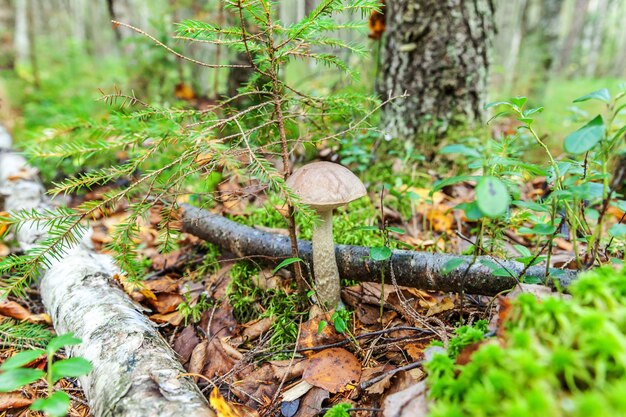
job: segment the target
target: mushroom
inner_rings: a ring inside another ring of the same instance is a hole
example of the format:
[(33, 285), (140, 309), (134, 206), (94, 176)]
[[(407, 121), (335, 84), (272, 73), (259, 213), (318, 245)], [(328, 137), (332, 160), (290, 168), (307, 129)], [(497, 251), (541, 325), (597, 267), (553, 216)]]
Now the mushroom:
[(366, 195), (366, 189), (362, 182), (348, 169), (338, 164), (329, 162), (314, 162), (297, 169), (285, 182), (302, 201), (316, 211), (320, 218), (320, 222), (314, 226), (312, 239), (313, 255), (313, 266), (315, 278), (315, 287), (319, 303), (331, 309), (337, 307), (340, 302), (340, 280), (335, 255), (332, 227), (332, 219), (333, 209), (347, 204)]

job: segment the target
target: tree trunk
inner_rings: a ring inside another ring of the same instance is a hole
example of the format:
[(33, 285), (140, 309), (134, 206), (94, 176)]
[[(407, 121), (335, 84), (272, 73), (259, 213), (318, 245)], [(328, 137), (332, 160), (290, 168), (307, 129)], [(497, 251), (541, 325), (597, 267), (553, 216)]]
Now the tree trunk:
[(514, 85), (514, 81), (518, 72), (517, 67), (520, 55), (522, 41), (525, 37), (525, 32), (524, 17), (528, 8), (528, 0), (517, 0), (502, 5), (498, 8), (496, 17), (498, 36), (495, 40), (500, 59), (503, 64), (502, 85), (497, 91), (510, 92)]
[[(141, 417), (148, 416), (171, 417), (179, 416), (194, 417), (215, 417), (202, 394), (190, 378), (180, 376), (185, 372), (175, 353), (133, 301), (122, 290), (113, 276), (122, 273), (114, 266), (111, 256), (95, 254), (89, 247), (88, 241), (75, 245), (44, 268), (40, 286), (42, 300), (58, 334), (71, 332), (83, 340), (81, 344), (68, 350), (69, 356), (81, 356), (91, 361), (93, 369), (88, 375), (78, 378), (91, 407), (91, 414), (96, 417)], [(37, 178), (23, 173), (31, 171), (23, 157), (8, 151), (12, 139), (0, 125), (0, 187), (5, 198), (1, 207), (8, 211), (49, 209), (43, 189)], [(27, 250), (47, 236), (48, 230), (44, 224), (32, 224), (28, 227), (22, 227), (16, 234), (16, 239), (23, 250)]]
[(570, 63), (575, 48), (580, 41), (581, 35), (583, 31), (585, 19), (586, 18), (590, 0), (576, 0), (571, 15), (569, 28), (565, 37), (564, 42), (559, 55), (559, 61), (556, 70), (559, 72), (563, 71)]
[(411, 96), (405, 99), (396, 99), (383, 108), (383, 126), (392, 136), (414, 141), (419, 133), (436, 131), (442, 132), (450, 126), (467, 122), (479, 122), (483, 119), (487, 90), (487, 79), (489, 63), (488, 50), (493, 28), (493, 6), (490, 0), (387, 0), (386, 5), (386, 33), (382, 58), (382, 77), (378, 86), (379, 94), (384, 97), (399, 95), (406, 92)]
[(596, 73), (601, 53), (602, 44), (602, 40), (604, 32), (604, 26), (606, 18), (606, 14), (608, 9), (608, 0), (598, 0), (596, 9), (593, 15), (593, 19), (590, 25), (591, 35), (587, 44), (587, 64), (585, 70), (585, 76), (590, 78), (594, 76)]
[(12, 69), (14, 66), (14, 61), (15, 57), (12, 42), (13, 44), (13, 32), (15, 15), (15, 11), (12, 2), (9, 0), (1, 0), (0, 3), (0, 70), (5, 69)]
[(17, 65), (26, 65), (29, 55), (29, 51), (30, 47), (28, 35), (28, 3), (24, 0), (14, 2), (15, 8), (15, 25), (13, 41), (13, 47), (15, 54), (15, 61)]
[(314, 10), (317, 5), (315, 0), (304, 0), (305, 7), (304, 5), (305, 10), (305, 14), (308, 15)]
[(564, 0), (545, 0), (541, 2), (540, 17), (537, 29), (537, 36), (536, 40), (538, 53), (538, 59), (540, 66), (536, 72), (538, 76), (536, 80), (532, 83), (532, 87), (528, 97), (535, 102), (541, 103), (545, 95), (546, 88), (551, 76), (553, 70), (555, 59), (558, 53), (559, 34), (561, 11)]

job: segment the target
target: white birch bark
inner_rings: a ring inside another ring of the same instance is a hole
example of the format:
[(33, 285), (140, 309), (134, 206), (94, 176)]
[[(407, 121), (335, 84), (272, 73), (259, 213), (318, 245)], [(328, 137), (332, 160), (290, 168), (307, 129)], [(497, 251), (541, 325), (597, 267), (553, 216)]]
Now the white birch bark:
[[(94, 416), (154, 417), (181, 416), (189, 417), (214, 416), (202, 394), (192, 380), (179, 376), (185, 372), (173, 351), (151, 323), (116, 283), (114, 275), (119, 273), (110, 256), (95, 254), (87, 241), (67, 251), (65, 255), (43, 272), (40, 285), (43, 302), (58, 334), (72, 332), (84, 342), (68, 351), (69, 356), (82, 356), (93, 363), (92, 373), (79, 379), (84, 390)], [(16, 210), (48, 207), (44, 194), (44, 189), (23, 157), (9, 151), (11, 140), (7, 132), (0, 126), (0, 192), (5, 195), (4, 210)], [(48, 233), (44, 228), (34, 226), (20, 230), (17, 239), (22, 249), (27, 249)]]
[(16, 64), (23, 65), (28, 60), (29, 42), (27, 29), (28, 21), (27, 8), (29, 4), (25, 1), (18, 1), (14, 3), (15, 5), (15, 26), (13, 39), (14, 45), (13, 46), (16, 58)]

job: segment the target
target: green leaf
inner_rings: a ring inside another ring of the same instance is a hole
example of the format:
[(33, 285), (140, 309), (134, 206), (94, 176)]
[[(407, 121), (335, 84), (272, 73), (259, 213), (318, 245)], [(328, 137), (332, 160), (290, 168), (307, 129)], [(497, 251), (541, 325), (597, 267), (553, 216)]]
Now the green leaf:
[(320, 334), (321, 334), (324, 329), (327, 325), (327, 322), (325, 320), (321, 320), (318, 325), (318, 328), (317, 333)]
[(498, 264), (488, 259), (481, 259), (479, 262), (483, 265), (491, 270), (492, 272), (496, 270), (501, 268)]
[(510, 98), (510, 102), (519, 109), (520, 109), (524, 106), (527, 101), (527, 98), (522, 96), (518, 96), (520, 97), (516, 97)]
[(351, 231), (378, 231), (380, 230), (379, 227), (373, 226), (358, 226), (353, 228), (352, 227)]
[(618, 238), (626, 236), (626, 224), (614, 224), (609, 230), (609, 234), (614, 237), (618, 237)]
[(478, 158), (482, 155), (475, 149), (462, 144), (454, 144), (452, 145), (448, 145), (441, 149), (438, 153), (441, 154), (458, 154), (471, 157)]
[(91, 363), (86, 359), (79, 357), (75, 357), (58, 361), (52, 365), (51, 375), (53, 382), (55, 382), (64, 377), (76, 377), (84, 375), (90, 372), (92, 368)]
[(611, 137), (611, 141), (617, 140), (617, 139), (626, 134), (626, 125), (624, 126), (623, 126)]
[(528, 117), (534, 114), (543, 112), (544, 108), (542, 107), (539, 107), (535, 108), (531, 108), (523, 111), (523, 115), (524, 117)]
[(442, 273), (443, 275), (447, 275), (464, 263), (464, 259), (460, 258), (452, 258), (445, 263), (442, 269)]
[(515, 248), (521, 256), (526, 257), (531, 257), (532, 255), (529, 249), (525, 246), (517, 244), (514, 245)]
[(533, 266), (538, 264), (546, 260), (548, 258), (545, 256), (538, 256), (536, 257), (532, 256), (534, 257), (517, 258), (516, 260), (523, 263), (526, 266)]
[(575, 103), (582, 102), (594, 99), (599, 100), (608, 104), (611, 99), (610, 91), (606, 88), (605, 88), (591, 92), (572, 101)]
[(455, 208), (459, 209), (464, 210), (466, 218), (470, 221), (475, 221), (480, 219), (484, 217), (484, 213), (480, 210), (476, 201), (471, 201), (473, 202), (467, 203), (468, 202), (458, 204)]
[(27, 351), (20, 352), (7, 359), (0, 367), (0, 370), (4, 370), (4, 371), (21, 367), (28, 364), (46, 353), (42, 350), (25, 350)]
[(480, 210), (488, 217), (498, 217), (506, 212), (510, 203), (510, 197), (507, 189), (503, 182), (497, 178), (488, 176), (482, 178), (478, 183), (475, 190), (476, 197), (476, 201)]
[(401, 228), (388, 226), (386, 229), (392, 232), (400, 234), (405, 234), (405, 231), (402, 229)]
[(401, 241), (397, 239), (390, 238), (390, 241), (392, 241), (396, 243), (399, 248), (404, 248), (409, 250), (413, 250), (414, 248), (414, 246), (405, 242)]
[(47, 347), (47, 352), (51, 355), (55, 353), (60, 349), (65, 346), (78, 345), (83, 341), (79, 338), (77, 338), (71, 333), (66, 333), (68, 334), (61, 335), (54, 338), (50, 341)]
[(302, 259), (297, 257), (293, 258), (288, 258), (284, 260), (276, 266), (272, 272), (272, 274), (276, 274), (279, 270), (285, 267), (294, 263), (302, 261)]
[(511, 115), (515, 114), (511, 111), (507, 110), (508, 111), (502, 111), (497, 113), (493, 116), (487, 121), (487, 125), (488, 124), (492, 123), (490, 122), (496, 119), (505, 116)]
[(489, 109), (489, 108), (501, 105), (506, 105), (510, 107), (512, 104), (511, 102), (507, 101), (494, 101), (496, 102), (491, 102), (485, 105), (484, 108), (485, 109)]
[(333, 322), (335, 329), (338, 333), (343, 333), (345, 332), (347, 328), (347, 324), (345, 320), (341, 317), (340, 316), (336, 316)]
[(532, 229), (526, 228), (528, 227), (523, 227), (519, 228), (518, 233), (523, 234), (546, 235), (544, 236), (552, 235), (556, 231), (556, 227), (554, 225), (539, 223), (534, 225)]
[(603, 119), (601, 115), (598, 115), (588, 123), (576, 131), (567, 136), (565, 139), (564, 147), (567, 152), (573, 154), (579, 154), (584, 153), (590, 150), (604, 137), (605, 131), (605, 127)]
[(383, 246), (379, 247), (374, 247), (370, 248), (370, 256), (373, 260), (378, 261), (384, 261), (390, 258), (392, 254), (392, 252), (390, 248)]
[(519, 207), (538, 212), (543, 212), (547, 213), (550, 212), (550, 207), (547, 205), (534, 202), (530, 201), (525, 201), (517, 200), (513, 202), (513, 204)]
[(20, 368), (14, 368), (0, 373), (0, 392), (10, 392), (36, 381), (45, 376), (44, 372), (38, 369)]
[(492, 274), (497, 277), (509, 277), (514, 276), (511, 272), (504, 268), (500, 267), (492, 270)]
[(64, 391), (56, 391), (47, 398), (34, 401), (30, 408), (35, 411), (41, 411), (45, 412), (47, 416), (56, 417), (62, 417), (66, 415), (70, 404), (70, 398)]
[(476, 180), (481, 177), (469, 175), (461, 175), (457, 176), (438, 181), (433, 184), (433, 188), (431, 194), (442, 189), (447, 186), (455, 184), (462, 182)]

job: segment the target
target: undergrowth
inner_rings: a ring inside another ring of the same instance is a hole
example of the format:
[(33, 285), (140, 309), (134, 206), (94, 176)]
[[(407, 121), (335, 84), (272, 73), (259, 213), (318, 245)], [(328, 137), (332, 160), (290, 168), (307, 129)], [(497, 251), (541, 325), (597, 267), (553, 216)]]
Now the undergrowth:
[(10, 345), (18, 349), (29, 347), (34, 347), (39, 348), (45, 346), (54, 335), (45, 327), (41, 325), (6, 318), (0, 321), (0, 346), (5, 346)]
[[(523, 294), (514, 300), (501, 337), (484, 340), (484, 327), (457, 330), (458, 335), (447, 354), (437, 354), (426, 366), (431, 398), (434, 402), (429, 417), (551, 416), (560, 417), (593, 417), (626, 415), (626, 401), (623, 395), (626, 389), (626, 272), (604, 267), (582, 275), (570, 288), (572, 299), (559, 294), (538, 300), (533, 294)], [(466, 347), (477, 342), (482, 343), (465, 365), (455, 361)]]
[[(238, 323), (246, 323), (254, 319), (265, 318), (273, 319), (269, 344), (271, 348), (281, 349), (288, 345), (295, 343), (298, 335), (298, 318), (306, 313), (299, 311), (299, 300), (295, 291), (286, 291), (280, 288), (271, 288), (263, 289), (259, 283), (260, 268), (256, 265), (249, 261), (240, 261), (233, 265), (230, 271), (231, 281), (227, 290), (227, 295), (230, 303), (233, 308), (233, 314)], [(274, 358), (282, 357), (280, 354)]]

